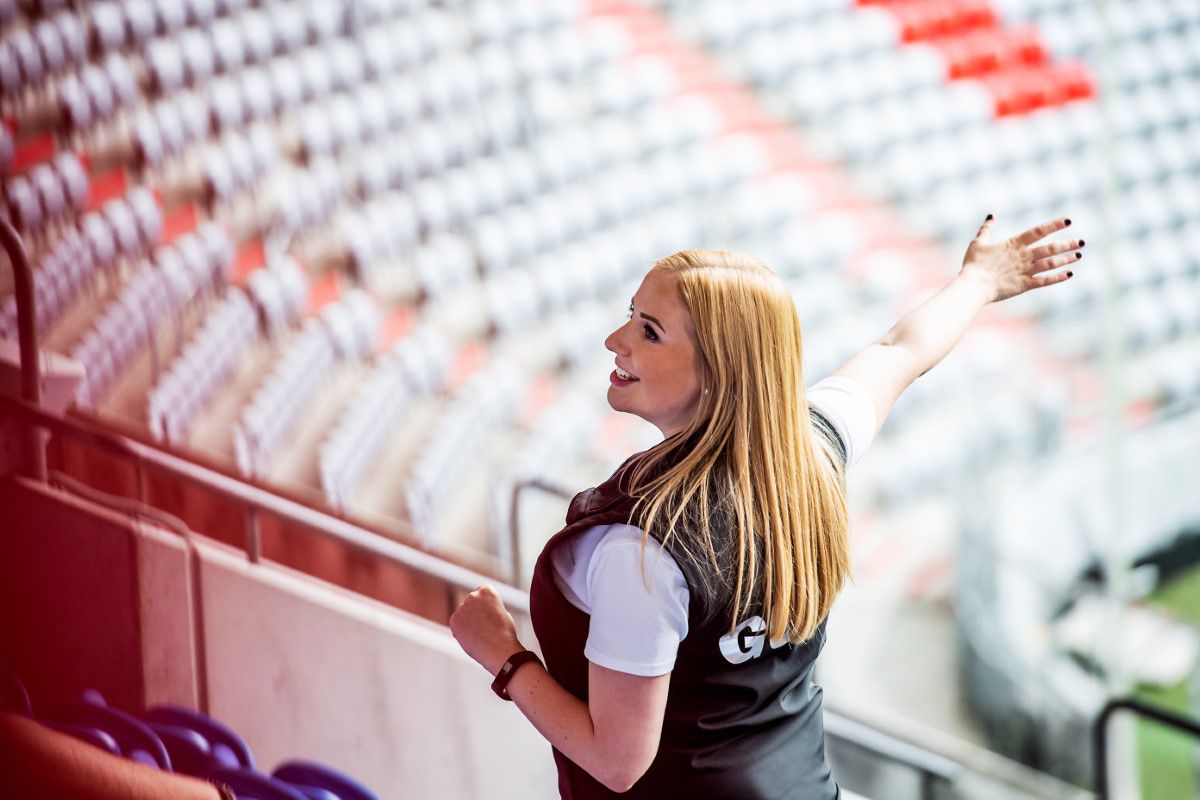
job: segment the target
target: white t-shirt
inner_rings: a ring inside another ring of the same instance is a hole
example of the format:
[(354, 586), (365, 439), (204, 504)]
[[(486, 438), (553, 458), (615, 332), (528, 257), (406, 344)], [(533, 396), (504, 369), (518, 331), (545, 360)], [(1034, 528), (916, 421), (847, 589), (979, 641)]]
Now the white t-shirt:
[[(594, 526), (552, 551), (551, 562), (555, 583), (570, 603), (591, 616), (584, 656), (590, 661), (607, 668), (639, 676), (656, 676), (672, 671), (680, 641), (688, 634), (689, 592), (685, 578), (674, 559), (653, 537), (644, 537), (639, 527), (623, 524)], [(808, 402), (829, 420), (847, 448), (847, 469), (858, 461), (871, 443), (877, 423), (873, 401), (860, 383), (844, 376), (830, 376), (818, 382), (807, 391)]]

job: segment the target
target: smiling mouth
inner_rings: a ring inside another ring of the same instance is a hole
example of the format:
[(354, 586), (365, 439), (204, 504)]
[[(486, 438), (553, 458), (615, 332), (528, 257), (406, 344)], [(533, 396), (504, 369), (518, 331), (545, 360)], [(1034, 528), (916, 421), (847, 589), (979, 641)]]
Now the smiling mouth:
[(618, 378), (625, 381), (635, 381), (639, 379), (630, 373), (625, 371), (619, 367), (616, 367), (615, 372)]

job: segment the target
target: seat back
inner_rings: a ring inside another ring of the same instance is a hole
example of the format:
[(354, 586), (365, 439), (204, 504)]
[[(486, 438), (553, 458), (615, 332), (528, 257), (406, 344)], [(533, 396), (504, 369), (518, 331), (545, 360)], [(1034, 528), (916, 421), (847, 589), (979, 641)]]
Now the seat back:
[(250, 749), (243, 739), (229, 727), (210, 716), (201, 712), (174, 705), (165, 705), (152, 708), (142, 716), (148, 722), (171, 725), (193, 730), (209, 743), (214, 763), (222, 767), (254, 769), (254, 762)]
[(273, 777), (295, 784), (310, 785), (327, 789), (335, 794), (341, 800), (378, 800), (375, 794), (354, 779), (321, 764), (299, 760), (293, 760), (280, 765), (273, 771)]
[(68, 735), (97, 747), (119, 757), (122, 755), (121, 749), (114, 738), (109, 734), (96, 728), (72, 723), (56, 722), (45, 722), (46, 727)]
[(161, 739), (169, 754), (175, 771), (185, 774), (200, 777), (216, 766), (211, 745), (205, 738), (192, 729), (158, 722), (146, 722), (147, 726)]
[(309, 800), (299, 789), (250, 769), (218, 768), (210, 771), (206, 777), (228, 785), (237, 795), (240, 800)]
[(153, 766), (166, 771), (172, 771), (172, 764), (168, 753), (162, 741), (146, 724), (126, 713), (107, 706), (99, 706), (89, 702), (74, 702), (62, 706), (46, 717), (56, 722), (74, 724), (98, 729), (112, 736), (126, 758)]

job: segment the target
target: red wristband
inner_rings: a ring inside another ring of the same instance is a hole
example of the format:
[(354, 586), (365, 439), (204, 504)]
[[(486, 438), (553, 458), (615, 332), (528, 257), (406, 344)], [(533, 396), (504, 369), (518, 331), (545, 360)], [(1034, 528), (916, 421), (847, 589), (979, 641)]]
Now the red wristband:
[(541, 662), (537, 655), (529, 650), (523, 650), (511, 655), (500, 669), (491, 686), (494, 692), (504, 700), (512, 701), (505, 688), (515, 671), (522, 665), (531, 661)]

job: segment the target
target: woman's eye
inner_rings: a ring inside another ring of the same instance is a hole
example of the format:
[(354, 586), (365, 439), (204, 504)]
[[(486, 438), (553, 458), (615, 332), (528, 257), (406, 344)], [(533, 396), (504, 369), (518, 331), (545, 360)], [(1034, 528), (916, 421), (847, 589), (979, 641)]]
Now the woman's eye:
[(644, 329), (646, 333), (646, 338), (653, 340), (657, 340), (658, 338), (656, 333), (653, 329), (649, 324), (645, 324)]

